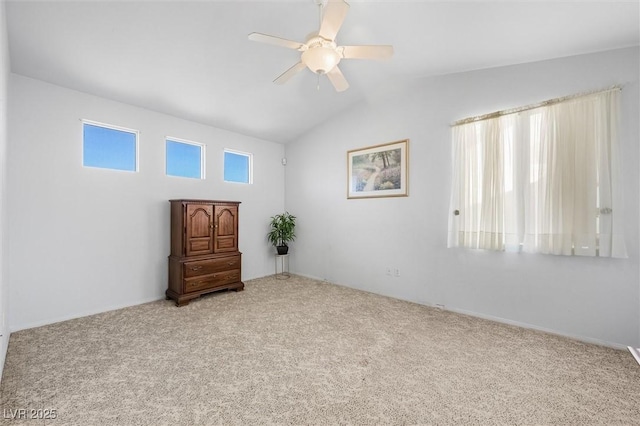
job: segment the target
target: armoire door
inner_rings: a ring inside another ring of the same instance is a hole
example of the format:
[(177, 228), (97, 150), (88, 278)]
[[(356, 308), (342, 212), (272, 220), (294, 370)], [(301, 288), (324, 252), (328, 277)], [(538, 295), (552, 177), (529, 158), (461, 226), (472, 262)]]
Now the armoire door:
[(202, 204), (186, 204), (185, 243), (186, 256), (204, 255), (214, 253), (214, 210), (212, 205)]
[(238, 250), (238, 205), (214, 205), (214, 212), (215, 221), (214, 230), (214, 253), (234, 252)]

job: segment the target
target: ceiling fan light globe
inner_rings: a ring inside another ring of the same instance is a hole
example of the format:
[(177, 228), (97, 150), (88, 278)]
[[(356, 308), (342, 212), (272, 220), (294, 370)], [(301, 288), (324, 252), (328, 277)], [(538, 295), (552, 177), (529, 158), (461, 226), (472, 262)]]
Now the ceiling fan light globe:
[(330, 47), (316, 46), (318, 47), (312, 47), (302, 53), (301, 60), (312, 72), (319, 74), (325, 74), (331, 71), (340, 61), (340, 56), (336, 51), (336, 50)]

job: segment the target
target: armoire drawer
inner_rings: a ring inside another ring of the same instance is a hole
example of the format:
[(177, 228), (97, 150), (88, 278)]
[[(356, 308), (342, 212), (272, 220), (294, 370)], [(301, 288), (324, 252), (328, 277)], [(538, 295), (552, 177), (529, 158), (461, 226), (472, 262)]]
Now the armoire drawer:
[(238, 282), (241, 280), (241, 276), (240, 269), (233, 270), (189, 278), (183, 279), (184, 293), (197, 291), (221, 286)]
[(241, 260), (239, 255), (231, 256), (215, 259), (210, 259), (186, 262), (182, 265), (184, 269), (183, 273), (185, 278), (193, 277), (211, 274), (217, 272), (232, 270), (240, 268)]

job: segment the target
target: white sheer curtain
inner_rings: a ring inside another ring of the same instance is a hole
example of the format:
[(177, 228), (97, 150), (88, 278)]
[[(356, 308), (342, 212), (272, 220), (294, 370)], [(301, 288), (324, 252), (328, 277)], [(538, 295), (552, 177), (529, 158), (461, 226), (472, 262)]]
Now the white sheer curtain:
[(619, 89), (607, 91), (573, 98), (549, 105), (455, 126), (453, 130), (453, 175), (448, 247), (458, 247), (571, 255), (627, 257), (620, 222), (620, 195), (617, 183), (616, 151)]
[(507, 244), (511, 246), (518, 241), (519, 220), (515, 220), (517, 213), (517, 196), (514, 192), (514, 134), (518, 117), (514, 114), (502, 117), (454, 127), (453, 132), (453, 192), (451, 200), (451, 207), (454, 214), (450, 223), (449, 246), (499, 250), (504, 250)]

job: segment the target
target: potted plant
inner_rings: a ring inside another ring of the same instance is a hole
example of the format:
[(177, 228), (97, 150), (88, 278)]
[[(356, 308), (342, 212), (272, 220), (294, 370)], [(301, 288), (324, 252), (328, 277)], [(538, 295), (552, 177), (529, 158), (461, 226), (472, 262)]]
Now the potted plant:
[(296, 217), (286, 212), (285, 213), (276, 215), (271, 218), (271, 222), (270, 224), (271, 228), (267, 236), (268, 240), (275, 246), (279, 255), (283, 255), (288, 253), (288, 247), (287, 242), (295, 240), (295, 223)]

